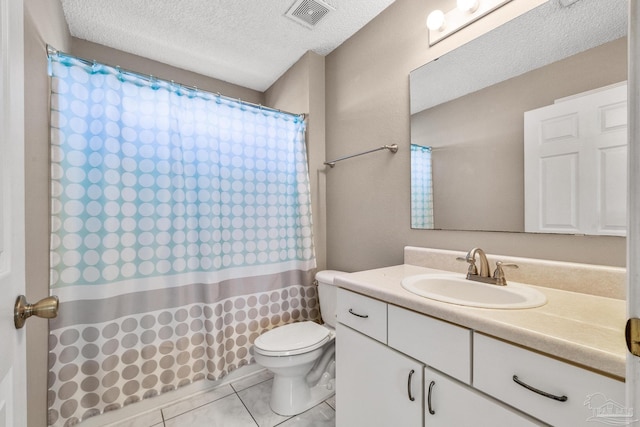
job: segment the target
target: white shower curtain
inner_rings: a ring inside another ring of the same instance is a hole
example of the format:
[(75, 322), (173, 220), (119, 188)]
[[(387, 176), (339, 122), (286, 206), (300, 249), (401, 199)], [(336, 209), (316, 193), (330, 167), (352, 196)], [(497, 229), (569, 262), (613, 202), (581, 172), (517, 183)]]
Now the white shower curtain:
[(50, 55), (51, 93), (51, 289), (61, 300), (58, 318), (50, 320), (49, 363), (49, 426), (65, 426), (205, 378), (216, 379), (252, 361), (250, 347), (259, 333), (284, 323), (319, 318), (316, 291), (311, 281), (315, 266), (303, 117), (247, 105), (233, 100), (58, 53)]

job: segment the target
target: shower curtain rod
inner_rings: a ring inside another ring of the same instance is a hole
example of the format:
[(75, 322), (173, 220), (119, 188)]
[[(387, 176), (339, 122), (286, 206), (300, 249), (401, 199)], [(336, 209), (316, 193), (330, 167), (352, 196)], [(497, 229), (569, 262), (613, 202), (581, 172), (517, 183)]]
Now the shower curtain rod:
[(346, 156), (330, 161), (324, 162), (324, 165), (327, 165), (333, 168), (337, 162), (355, 157), (375, 152), (383, 150), (389, 150), (390, 152), (395, 154), (398, 150), (398, 144), (392, 144), (390, 145), (385, 145), (374, 149), (359, 153)]
[[(109, 67), (117, 69), (124, 73), (131, 74), (142, 77), (149, 81), (162, 81), (173, 84), (182, 88), (204, 92), (217, 96), (226, 100), (238, 102), (241, 104), (250, 106), (268, 111), (302, 117), (304, 121), (308, 115), (304, 113), (293, 113), (243, 100), (238, 98), (234, 98), (223, 95), (218, 92), (214, 93), (200, 89), (197, 87), (174, 82), (159, 78), (153, 75), (141, 73), (136, 71), (130, 70), (104, 63), (100, 63)], [(54, 55), (60, 53), (73, 58), (88, 65), (92, 65), (98, 62), (59, 51), (47, 43), (47, 56)]]

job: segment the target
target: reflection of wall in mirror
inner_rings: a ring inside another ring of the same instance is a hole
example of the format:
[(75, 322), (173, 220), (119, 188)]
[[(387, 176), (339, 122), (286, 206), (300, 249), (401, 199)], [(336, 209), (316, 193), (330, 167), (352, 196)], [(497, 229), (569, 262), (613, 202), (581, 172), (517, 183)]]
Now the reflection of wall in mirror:
[(523, 140), (524, 128), (523, 118), (524, 112), (552, 103), (556, 99), (626, 80), (627, 73), (626, 38), (622, 38), (476, 92), (420, 112), (411, 116), (411, 143), (433, 147), (432, 157), (434, 225), (436, 229), (509, 231), (524, 232)]

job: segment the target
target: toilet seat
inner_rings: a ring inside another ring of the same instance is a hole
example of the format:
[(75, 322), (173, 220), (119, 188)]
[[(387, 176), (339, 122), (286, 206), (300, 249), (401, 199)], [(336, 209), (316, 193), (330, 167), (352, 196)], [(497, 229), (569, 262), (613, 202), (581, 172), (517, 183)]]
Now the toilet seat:
[(309, 352), (321, 347), (332, 338), (331, 332), (328, 328), (311, 321), (288, 324), (278, 327), (259, 336), (254, 343), (254, 348), (257, 353), (267, 356), (291, 356)]

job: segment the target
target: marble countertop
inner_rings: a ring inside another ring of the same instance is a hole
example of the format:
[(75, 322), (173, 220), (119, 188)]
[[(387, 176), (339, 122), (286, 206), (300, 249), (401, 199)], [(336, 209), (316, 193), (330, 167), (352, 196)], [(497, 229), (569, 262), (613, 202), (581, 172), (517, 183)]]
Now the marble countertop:
[(402, 278), (413, 275), (445, 272), (440, 270), (405, 264), (336, 276), (335, 283), (339, 287), (481, 332), (621, 379), (625, 378), (626, 349), (624, 330), (626, 319), (626, 302), (622, 300), (573, 292), (538, 286), (532, 286), (546, 295), (548, 302), (544, 306), (527, 309), (489, 309), (468, 307), (440, 302), (413, 294), (401, 287)]

